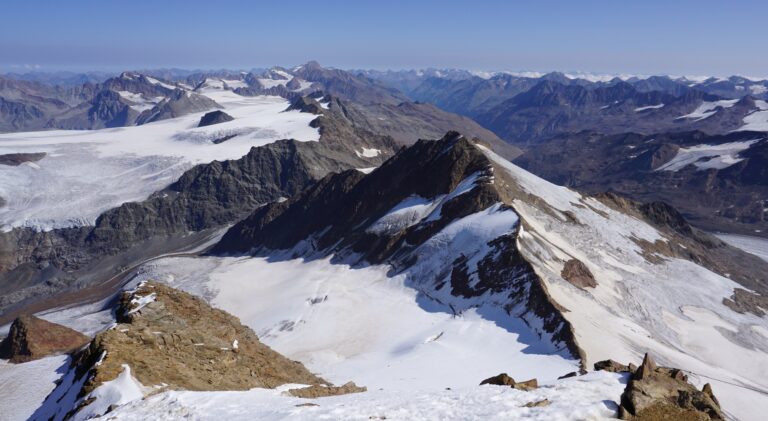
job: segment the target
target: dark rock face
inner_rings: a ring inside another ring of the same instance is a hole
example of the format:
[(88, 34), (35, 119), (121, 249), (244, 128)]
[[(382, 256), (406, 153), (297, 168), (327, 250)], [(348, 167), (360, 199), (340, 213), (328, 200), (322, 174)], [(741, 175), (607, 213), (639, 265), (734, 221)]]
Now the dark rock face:
[(79, 350), (89, 342), (90, 338), (76, 331), (60, 325), (46, 321), (30, 315), (24, 315), (18, 317), (12, 324), (8, 335), (0, 344), (0, 358), (8, 359), (15, 364), (40, 359), (48, 356), (73, 352)]
[(571, 259), (565, 262), (561, 275), (565, 280), (578, 287), (583, 289), (586, 288), (594, 288), (598, 285), (590, 270), (578, 259)]
[[(725, 232), (762, 236), (768, 231), (768, 201), (768, 137), (762, 132), (736, 132), (725, 135), (711, 135), (696, 131), (648, 135), (632, 134), (608, 135), (586, 132), (557, 137), (538, 145), (531, 145), (514, 163), (552, 182), (593, 194), (610, 191), (644, 202), (664, 202), (676, 208), (693, 225), (708, 231)], [(747, 149), (733, 156), (740, 161), (721, 168), (697, 167), (708, 162), (706, 157), (674, 171), (665, 170), (662, 166), (670, 162), (682, 148), (704, 145), (716, 145), (754, 141)], [(680, 224), (679, 217), (670, 214), (658, 204), (649, 205), (648, 211), (662, 218), (670, 218), (667, 223)]]
[(13, 153), (0, 155), (0, 165), (18, 166), (26, 162), (36, 162), (42, 159), (46, 156), (46, 153), (43, 152), (39, 153)]
[[(537, 379), (533, 379), (521, 382), (517, 382), (511, 377), (505, 373), (502, 373), (498, 375), (484, 380), (479, 384), (482, 385), (490, 384), (488, 385), (508, 386), (512, 388), (525, 391), (530, 390), (536, 389), (538, 385)], [(545, 406), (543, 405), (537, 405), (540, 406)]]
[(672, 368), (657, 367), (652, 358), (647, 353), (642, 363), (632, 375), (621, 397), (621, 405), (619, 409), (619, 418), (627, 420), (647, 421), (662, 420), (725, 420), (723, 414), (709, 384), (705, 385), (701, 392), (687, 382), (687, 376), (680, 370)]
[(44, 123), (45, 113), (33, 105), (7, 100), (4, 98), (0, 97), (0, 131), (13, 131), (30, 127), (42, 126)]
[(207, 97), (194, 93), (177, 89), (154, 107), (141, 113), (136, 119), (136, 124), (139, 125), (161, 120), (173, 118), (192, 113), (205, 111), (216, 108), (222, 108), (219, 104)]
[(49, 123), (49, 127), (55, 128), (72, 129), (76, 130), (121, 127), (133, 124), (139, 114), (136, 110), (132, 109), (129, 103), (120, 96), (117, 92), (110, 90), (101, 90), (94, 98), (87, 102), (81, 104), (62, 114), (57, 116)]
[[(363, 252), (374, 262), (382, 262), (408, 237), (411, 244), (421, 243), (453, 219), (482, 209), (499, 200), (490, 190), (481, 188), (461, 196), (450, 215), (427, 227), (417, 227), (399, 234), (397, 238), (376, 240), (358, 226), (367, 220), (372, 222), (411, 195), (432, 198), (449, 192), (462, 180), (475, 172), (486, 170), (489, 164), (484, 156), (457, 133), (450, 133), (440, 142), (420, 141), (412, 147), (401, 151), (393, 158), (367, 176), (355, 170), (328, 176), (293, 199), (282, 203), (265, 206), (232, 228), (215, 248), (214, 252), (231, 253), (246, 252), (255, 247), (278, 249), (289, 248), (310, 235), (328, 226), (333, 227), (317, 239), (317, 248), (323, 249), (344, 239), (344, 246), (351, 246), (354, 251)], [(467, 201), (477, 200), (481, 208), (459, 205)], [(292, 228), (288, 230), (279, 227), (288, 222)], [(310, 214), (315, 216), (311, 218), (301, 217)]]
[[(657, 91), (641, 92), (626, 82), (619, 82), (607, 86), (587, 87), (548, 80), (544, 80), (527, 90), (475, 117), (478, 121), (506, 140), (518, 145), (531, 145), (565, 133), (577, 133), (586, 129), (608, 134), (625, 132), (650, 133), (699, 129), (715, 134), (728, 132), (742, 126), (741, 119), (756, 107), (747, 100), (742, 104), (729, 108), (720, 108), (714, 116), (703, 120), (677, 118), (692, 112), (704, 101), (714, 101), (722, 98), (691, 89), (677, 97), (671, 94)], [(647, 109), (642, 108), (664, 103), (663, 107)]]
[(201, 117), (198, 127), (203, 127), (207, 126), (221, 123), (234, 120), (235, 119), (223, 111), (218, 110), (207, 113)]

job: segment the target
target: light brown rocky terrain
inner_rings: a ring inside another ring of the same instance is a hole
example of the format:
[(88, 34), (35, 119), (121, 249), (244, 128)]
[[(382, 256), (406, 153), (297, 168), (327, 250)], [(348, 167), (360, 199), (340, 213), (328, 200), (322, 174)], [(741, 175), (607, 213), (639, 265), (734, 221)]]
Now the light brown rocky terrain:
[(299, 397), (310, 398), (366, 391), (351, 382), (339, 387), (334, 386), (305, 368), (301, 363), (287, 358), (260, 342), (255, 333), (228, 312), (213, 308), (199, 298), (160, 283), (146, 282), (134, 290), (123, 293), (116, 309), (117, 325), (96, 335), (87, 348), (75, 356), (70, 371), (48, 397), (36, 419), (66, 419), (81, 411), (85, 416), (98, 415), (120, 403), (97, 401), (112, 399), (110, 394), (98, 391), (103, 386), (120, 383), (120, 390), (125, 390), (126, 378), (135, 383), (142, 395), (146, 396), (168, 390), (213, 391), (248, 390), (254, 388), (273, 388), (286, 384), (301, 384), (310, 386), (291, 389), (288, 394)]

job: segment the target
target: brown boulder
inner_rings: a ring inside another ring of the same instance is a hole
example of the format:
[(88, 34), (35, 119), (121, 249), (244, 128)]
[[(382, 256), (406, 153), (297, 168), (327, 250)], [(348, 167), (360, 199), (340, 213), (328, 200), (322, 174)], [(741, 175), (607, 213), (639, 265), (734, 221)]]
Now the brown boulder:
[(591, 272), (586, 266), (586, 265), (579, 260), (575, 259), (570, 259), (565, 263), (561, 273), (561, 277), (572, 284), (583, 289), (589, 287), (594, 288), (598, 285)]
[(341, 386), (335, 386), (313, 385), (305, 388), (289, 389), (287, 392), (288, 394), (296, 397), (309, 399), (322, 397), (343, 395), (345, 394), (366, 392), (367, 388), (358, 386), (353, 382), (349, 382)]
[(511, 377), (505, 373), (500, 374), (486, 379), (481, 382), (480, 385), (490, 384), (491, 385), (508, 386), (520, 390), (532, 390), (538, 387), (537, 379), (533, 379), (521, 382), (517, 382)]
[(680, 369), (661, 367), (657, 366), (650, 355), (646, 354), (640, 367), (632, 373), (625, 389), (621, 396), (621, 401), (619, 409), (619, 418), (626, 420), (645, 421), (668, 420), (723, 420), (724, 416), (709, 384), (705, 385), (701, 392), (687, 381), (687, 377)]
[(522, 406), (530, 408), (537, 407), (543, 407), (548, 406), (552, 403), (549, 400), (545, 399), (542, 400), (529, 402)]
[(44, 320), (31, 315), (23, 315), (15, 319), (10, 329), (9, 334), (0, 344), (0, 358), (7, 359), (14, 363), (20, 363), (35, 360), (49, 356), (77, 351), (89, 342), (90, 338), (76, 331), (61, 325)]
[(515, 385), (514, 379), (505, 373), (501, 373), (501, 374), (488, 378), (482, 381), (480, 385), (490, 384), (491, 385), (510, 386), (510, 387)]
[(605, 371), (617, 373), (622, 372), (629, 372), (631, 371), (630, 367), (609, 359), (610, 360), (605, 360), (594, 363), (594, 367), (595, 371)]

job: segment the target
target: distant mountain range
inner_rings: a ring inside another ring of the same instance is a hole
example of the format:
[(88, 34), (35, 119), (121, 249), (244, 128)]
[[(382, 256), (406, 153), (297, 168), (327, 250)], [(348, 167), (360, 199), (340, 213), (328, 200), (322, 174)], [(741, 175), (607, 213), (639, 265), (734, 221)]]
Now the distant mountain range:
[[(360, 73), (402, 90), (414, 100), (431, 103), (443, 109), (473, 118), (509, 142), (520, 145), (532, 143), (564, 133), (593, 130), (605, 133), (636, 132), (648, 134), (655, 132), (672, 131), (702, 130), (711, 134), (721, 134), (740, 129), (763, 130), (751, 121), (744, 120), (750, 115), (768, 108), (765, 102), (768, 97), (768, 80), (753, 80), (737, 76), (696, 80), (666, 76), (611, 78), (582, 77), (555, 72), (539, 75), (500, 73), (477, 74), (469, 72), (429, 70), (424, 71), (380, 72), (364, 71)], [(759, 121), (760, 127), (768, 126), (768, 117)]]

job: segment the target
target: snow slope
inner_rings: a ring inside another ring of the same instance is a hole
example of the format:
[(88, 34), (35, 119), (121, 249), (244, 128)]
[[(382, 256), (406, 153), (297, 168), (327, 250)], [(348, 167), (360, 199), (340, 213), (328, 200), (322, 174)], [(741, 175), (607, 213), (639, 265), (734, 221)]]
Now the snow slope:
[(761, 100), (756, 100), (757, 109), (743, 118), (744, 125), (737, 130), (739, 131), (744, 131), (748, 130), (755, 131), (768, 131), (768, 102)]
[[(255, 389), (244, 392), (168, 392), (124, 406), (109, 414), (109, 420), (169, 420), (185, 418), (204, 420), (261, 420), (266, 421), (289, 420), (365, 420), (378, 419), (410, 421), (415, 420), (533, 420), (542, 421), (611, 419), (617, 408), (610, 399), (621, 394), (624, 387), (622, 376), (612, 373), (598, 372), (579, 377), (561, 380), (528, 392), (498, 386), (466, 387), (456, 389), (421, 392), (374, 390), (364, 393), (308, 400), (281, 395), (288, 385), (275, 390)], [(547, 406), (527, 409), (526, 404), (545, 400), (552, 402)]]
[(676, 155), (669, 161), (654, 171), (677, 171), (682, 169), (689, 165), (694, 165), (698, 170), (715, 169), (722, 169), (739, 162), (744, 158), (739, 158), (739, 153), (746, 150), (762, 139), (749, 140), (751, 141), (734, 142), (712, 145), (703, 144), (679, 149)]
[(712, 116), (717, 112), (719, 108), (729, 108), (735, 105), (740, 100), (736, 99), (731, 100), (703, 101), (692, 113), (678, 117), (678, 119), (694, 119), (694, 121), (698, 121), (703, 120)]
[[(270, 96), (242, 97), (230, 91), (205, 88), (202, 93), (217, 101), (235, 120), (201, 128), (196, 127), (203, 112), (139, 126), (87, 131), (50, 131), (0, 134), (0, 154), (27, 152), (44, 152), (48, 155), (38, 162), (23, 164), (17, 167), (0, 165), (0, 195), (8, 204), (0, 209), (0, 227), (7, 230), (13, 227), (28, 226), (46, 230), (58, 227), (92, 224), (97, 216), (106, 210), (126, 202), (146, 199), (151, 193), (167, 186), (193, 165), (217, 160), (236, 159), (246, 154), (251, 147), (267, 144), (279, 139), (292, 138), (303, 141), (317, 141), (320, 133), (308, 124), (317, 116), (296, 111), (284, 112), (289, 104), (285, 99)], [(222, 143), (214, 144), (213, 140), (232, 135), (236, 136)]]
[(171, 258), (153, 262), (136, 279), (156, 279), (208, 299), (215, 306), (230, 312), (255, 331), (266, 344), (290, 358), (302, 361), (310, 370), (335, 383), (352, 380), (371, 389), (400, 390), (441, 390), (447, 387), (466, 387), (478, 384), (483, 379), (505, 371), (517, 379), (536, 377), (542, 380), (551, 380), (579, 368), (576, 361), (564, 358), (532, 332), (524, 322), (490, 306), (481, 307), (454, 314), (449, 307), (427, 298), (408, 285), (405, 273), (388, 277), (391, 267), (384, 265), (353, 268), (345, 264), (333, 263), (327, 258), (311, 260), (291, 259), (276, 255), (269, 258)]
[[(521, 189), (533, 197), (512, 201), (514, 208), (524, 222), (525, 229), (517, 239), (521, 250), (547, 284), (550, 293), (556, 301), (571, 311), (563, 313), (573, 326), (580, 346), (585, 350), (588, 363), (610, 358), (620, 361), (637, 362), (645, 352), (651, 352), (662, 365), (681, 368), (691, 373), (691, 379), (700, 386), (709, 381), (725, 410), (741, 420), (758, 420), (768, 411), (766, 394), (752, 390), (768, 390), (768, 321), (751, 314), (738, 314), (722, 304), (722, 298), (731, 296), (738, 284), (688, 261), (671, 258), (655, 263), (647, 261), (635, 240), (667, 241), (659, 232), (644, 222), (610, 208), (597, 200), (545, 181), (517, 167), (482, 146), (486, 155)], [(592, 272), (599, 285), (585, 292), (563, 280), (560, 275), (564, 262), (572, 258), (580, 259)]]
[(69, 366), (69, 357), (61, 355), (28, 362), (21, 364), (13, 364), (5, 360), (0, 360), (0, 419), (7, 421), (20, 421), (27, 420), (43, 402), (48, 394), (56, 387), (55, 382), (59, 379)]
[(733, 246), (760, 257), (764, 260), (768, 261), (768, 239), (757, 237), (739, 235), (723, 234), (718, 234), (717, 237), (729, 244)]

